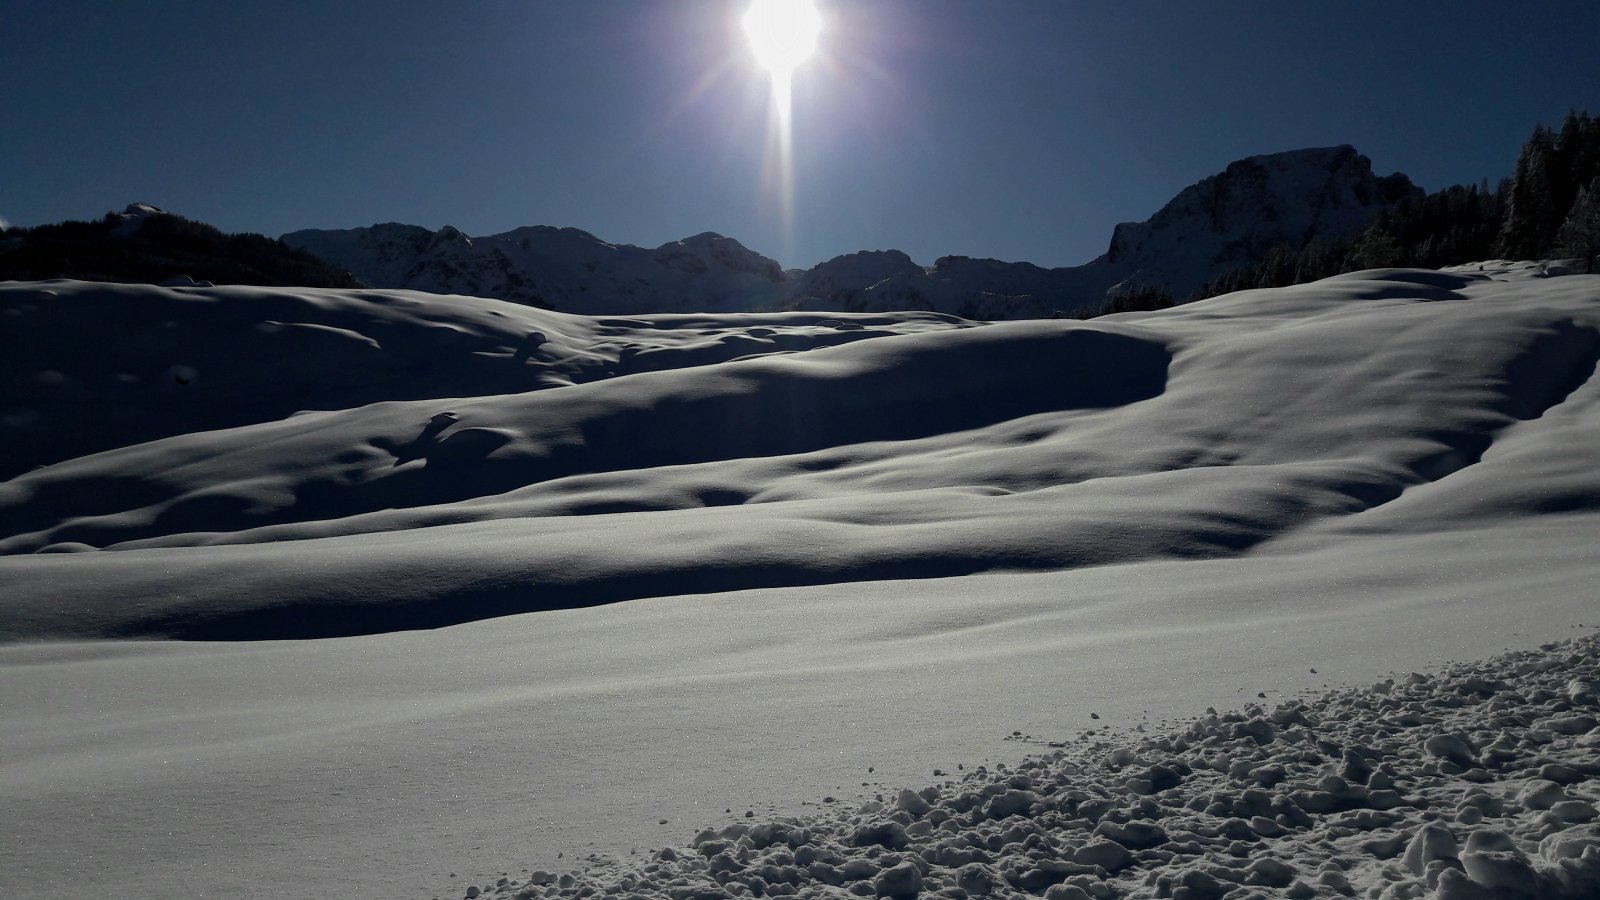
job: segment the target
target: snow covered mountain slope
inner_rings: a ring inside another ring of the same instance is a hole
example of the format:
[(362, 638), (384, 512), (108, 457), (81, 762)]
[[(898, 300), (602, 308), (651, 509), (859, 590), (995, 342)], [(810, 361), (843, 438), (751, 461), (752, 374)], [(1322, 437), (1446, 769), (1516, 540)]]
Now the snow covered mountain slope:
[(346, 268), (368, 285), (490, 297), (575, 313), (606, 315), (685, 311), (705, 312), (789, 308), (861, 312), (929, 310), (983, 320), (1045, 318), (1097, 305), (1109, 291), (1123, 285), (1156, 287), (1182, 299), (1218, 275), (1256, 261), (1275, 246), (1352, 236), (1377, 211), (1416, 191), (1405, 175), (1375, 176), (1368, 159), (1347, 145), (1250, 157), (1184, 190), (1146, 222), (1118, 224), (1107, 253), (1083, 266), (1049, 269), (1027, 263), (948, 256), (925, 268), (897, 250), (850, 253), (803, 271), (781, 271), (778, 264), (723, 236), (706, 233), (650, 250), (609, 243), (578, 229), (534, 226), (474, 239), (449, 226), (437, 231), (395, 223), (345, 230), (303, 230), (284, 235), (282, 240)]
[(737, 241), (708, 232), (650, 249), (606, 242), (580, 229), (530, 226), (491, 236), (471, 238), (449, 225), (435, 232), (416, 226), (392, 223), (347, 230), (305, 230), (283, 235), (284, 241), (349, 269), (362, 282), (372, 286), (491, 297), (539, 307), (586, 314), (627, 315), (661, 312), (746, 311), (774, 307), (785, 277), (777, 263), (743, 247)]
[[(865, 311), (929, 308), (977, 319), (1045, 318), (1098, 305), (1109, 293), (1136, 287), (1153, 287), (1182, 300), (1221, 274), (1257, 262), (1273, 247), (1342, 239), (1355, 235), (1376, 212), (1418, 191), (1402, 173), (1378, 178), (1368, 159), (1348, 145), (1256, 156), (1230, 164), (1226, 170), (1185, 189), (1147, 221), (1117, 225), (1108, 252), (1083, 266), (1047, 269), (1032, 265), (955, 256), (942, 258), (926, 269), (901, 264), (880, 268), (863, 264), (878, 258), (859, 253), (824, 263), (803, 274), (791, 298), (804, 298), (805, 308)], [(863, 273), (851, 279), (840, 270)]]
[(1420, 192), (1403, 173), (1376, 177), (1368, 160), (1348, 144), (1251, 157), (1231, 164), (1224, 171), (1185, 189), (1146, 222), (1118, 224), (1106, 254), (1085, 266), (1119, 282), (1158, 287), (1181, 299), (1219, 275), (1260, 260), (1272, 247), (1284, 244), (1302, 246), (1310, 242), (1354, 236), (1377, 211)]
[[(623, 858), (689, 842), (700, 827), (803, 811), (801, 805), (926, 784), (932, 769), (1018, 758), (1017, 732), (1055, 739), (1334, 684), (1365, 684), (1448, 659), (1532, 647), (1594, 622), (1600, 514), (1600, 276), (1541, 277), (1525, 266), (1458, 271), (1381, 270), (1085, 322), (974, 323), (930, 313), (777, 313), (588, 318), (424, 292), (139, 287), (61, 282), (0, 284), (0, 314), (51, 349), (1, 356), (9, 476), (0, 494), (0, 895), (205, 897), (440, 896), (528, 869), (564, 870), (587, 852)], [(1339, 820), (1317, 818), (1321, 855), (1352, 853)], [(1119, 795), (1116, 822), (1157, 814), (1141, 798)], [(1420, 754), (1396, 771), (1427, 776)]]

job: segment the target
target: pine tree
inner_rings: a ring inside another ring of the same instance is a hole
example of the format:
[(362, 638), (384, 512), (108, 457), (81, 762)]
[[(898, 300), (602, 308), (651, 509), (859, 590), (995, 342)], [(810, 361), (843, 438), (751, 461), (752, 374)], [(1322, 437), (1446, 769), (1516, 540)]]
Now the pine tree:
[(1548, 127), (1540, 125), (1522, 149), (1517, 160), (1508, 196), (1505, 223), (1501, 233), (1500, 254), (1509, 259), (1537, 259), (1550, 246), (1559, 218), (1555, 208), (1550, 179), (1550, 167), (1555, 138)]
[(1571, 156), (1571, 174), (1574, 184), (1578, 186), (1589, 185), (1595, 178), (1600, 177), (1600, 117), (1590, 117), (1585, 113), (1580, 117), (1579, 130)]
[(1600, 176), (1596, 176), (1585, 188), (1580, 188), (1570, 211), (1559, 231), (1560, 253), (1583, 260), (1586, 274), (1594, 274), (1597, 259), (1600, 255)]
[(1569, 110), (1553, 140), (1548, 161), (1551, 196), (1558, 225), (1571, 207), (1579, 188), (1590, 180), (1580, 170), (1579, 157), (1583, 155), (1587, 121), (1587, 113), (1581, 115), (1574, 110)]
[(1351, 265), (1353, 270), (1396, 267), (1404, 264), (1405, 261), (1400, 247), (1384, 221), (1376, 221), (1364, 230), (1351, 252)]

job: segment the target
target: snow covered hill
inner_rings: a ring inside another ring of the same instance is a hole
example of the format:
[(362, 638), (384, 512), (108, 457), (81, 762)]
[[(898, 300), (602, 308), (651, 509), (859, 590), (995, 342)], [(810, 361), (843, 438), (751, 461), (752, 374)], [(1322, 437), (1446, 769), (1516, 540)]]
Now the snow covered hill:
[(924, 309), (984, 320), (1045, 318), (1098, 305), (1109, 291), (1135, 286), (1159, 288), (1182, 299), (1216, 276), (1259, 260), (1272, 247), (1353, 236), (1376, 212), (1417, 191), (1404, 175), (1375, 176), (1368, 159), (1347, 145), (1250, 157), (1184, 190), (1146, 222), (1117, 225), (1107, 253), (1083, 266), (1047, 269), (1027, 263), (949, 256), (923, 267), (896, 250), (850, 253), (802, 271), (781, 271), (779, 265), (727, 237), (706, 233), (650, 250), (608, 243), (579, 229), (534, 226), (474, 239), (449, 226), (436, 231), (393, 223), (346, 230), (304, 230), (283, 235), (283, 241), (347, 268), (366, 285), (500, 298), (533, 306), (592, 315), (797, 309), (867, 312)]
[[(506, 879), (504, 896), (560, 894), (539, 882), (593, 852), (628, 864), (585, 879), (601, 895), (625, 878), (650, 897), (671, 878), (701, 879), (716, 854), (783, 876), (805, 846), (839, 855), (840, 877), (806, 868), (807, 884), (843, 891), (845, 856), (865, 858), (848, 883), (898, 896), (916, 847), (929, 886), (959, 885), (970, 862), (1028, 894), (1110, 897), (1217, 879), (1304, 881), (1310, 897), (1344, 896), (1325, 862), (1363, 893), (1391, 882), (1473, 898), (1494, 861), (1537, 860), (1540, 885), (1583, 885), (1587, 833), (1566, 834), (1600, 797), (1589, 763), (1592, 701), (1557, 677), (1590, 678), (1579, 650), (1385, 688), (1392, 693), (1307, 707), (1310, 721), (1253, 733), (1287, 695), (1540, 644), (1596, 624), (1600, 507), (1600, 276), (1545, 277), (1531, 264), (1489, 263), (1456, 271), (1379, 270), (1098, 320), (978, 323), (935, 312), (746, 312), (587, 317), (488, 299), (405, 291), (0, 283), (0, 323), (30, 336), (0, 359), (0, 846), (0, 894), (275, 897), (337, 894), (425, 898)], [(1121, 734), (1123, 752), (1029, 765), (1030, 778), (1067, 778), (1050, 804), (956, 800), (1044, 789), (992, 774), (1044, 740), (1086, 748)], [(966, 845), (920, 810), (884, 833), (872, 796), (928, 787)], [(739, 823), (818, 836), (793, 845), (699, 850)], [(842, 264), (890, 279), (908, 274), (904, 257), (876, 253)], [(1227, 868), (1234, 843), (1289, 867)], [(1033, 873), (1042, 842), (1083, 868)], [(1348, 774), (1388, 763), (1391, 788)], [(730, 249), (725, 272), (765, 278)], [(685, 251), (686, 268), (717, 253), (710, 240)], [(1166, 739), (1134, 730), (1183, 716)]]

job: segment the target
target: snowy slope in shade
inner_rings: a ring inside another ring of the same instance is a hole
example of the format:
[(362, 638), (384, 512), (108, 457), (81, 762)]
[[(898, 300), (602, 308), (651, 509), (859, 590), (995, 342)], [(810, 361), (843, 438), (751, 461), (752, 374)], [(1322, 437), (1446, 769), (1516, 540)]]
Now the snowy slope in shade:
[[(1376, 271), (1106, 320), (976, 326), (932, 314), (684, 316), (591, 320), (487, 301), (413, 293), (139, 288), (62, 282), (0, 285), (0, 308), (26, 317), (51, 354), (6, 359), (7, 427), (60, 457), (0, 484), (0, 625), (0, 799), (0, 892), (269, 897), (333, 893), (426, 897), (503, 869), (564, 867), (575, 853), (683, 844), (699, 826), (872, 788), (922, 785), (932, 768), (1013, 755), (1012, 729), (1049, 736), (1238, 704), (1258, 691), (1290, 691), (1538, 643), (1594, 618), (1600, 512), (1600, 277), (1537, 278), (1521, 267), (1480, 272)], [(181, 365), (198, 373), (181, 391), (157, 377), (130, 383), (116, 403), (138, 413), (90, 428), (54, 394)], [(125, 304), (177, 325), (123, 340)], [(344, 639), (183, 643), (105, 637), (263, 638), (337, 634)], [(430, 357), (420, 349), (442, 324), (459, 344)], [(277, 361), (291, 356), (325, 374), (308, 384)], [(518, 359), (520, 342), (535, 329), (550, 341)], [(189, 353), (231, 346), (199, 366)]]
[(1273, 247), (1352, 237), (1376, 212), (1418, 191), (1403, 174), (1376, 177), (1367, 158), (1348, 145), (1261, 155), (1238, 161), (1183, 191), (1145, 222), (1117, 225), (1107, 253), (1079, 267), (1045, 268), (1028, 263), (947, 255), (924, 267), (897, 250), (848, 253), (803, 271), (781, 271), (777, 263), (720, 234), (705, 233), (650, 249), (610, 243), (579, 229), (535, 226), (474, 238), (449, 225), (436, 232), (398, 222), (344, 230), (309, 229), (285, 234), (283, 241), (345, 268), (369, 286), (493, 297), (567, 312), (608, 315), (679, 311), (715, 312), (782, 308), (866, 312), (922, 309), (984, 320), (1049, 318), (1096, 306), (1118, 286), (1153, 286), (1183, 300), (1214, 278), (1258, 260)]
[(0, 321), (28, 337), (11, 348), (0, 379), (0, 478), (91, 453), (174, 435), (274, 421), (300, 411), (351, 408), (383, 400), (413, 400), (517, 393), (607, 378), (637, 370), (703, 365), (755, 353), (828, 346), (885, 334), (948, 326), (948, 316), (846, 317), (799, 314), (736, 316), (714, 320), (677, 316), (607, 319), (577, 317), (491, 300), (396, 291), (298, 291), (243, 287), (201, 289), (60, 282), (0, 284)]

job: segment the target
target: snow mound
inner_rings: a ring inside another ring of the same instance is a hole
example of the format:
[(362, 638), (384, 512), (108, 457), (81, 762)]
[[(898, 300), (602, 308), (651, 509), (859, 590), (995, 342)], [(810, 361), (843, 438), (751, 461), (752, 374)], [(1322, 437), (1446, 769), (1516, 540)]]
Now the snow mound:
[(714, 321), (693, 317), (594, 320), (485, 299), (396, 291), (351, 291), (229, 287), (198, 289), (186, 279), (186, 289), (64, 281), (0, 284), (0, 318), (29, 336), (0, 361), (0, 479), (83, 455), (177, 435), (272, 422), (301, 411), (348, 409), (382, 401), (511, 394), (607, 378), (635, 369), (708, 365), (744, 355), (827, 346), (916, 329), (949, 327), (949, 320), (930, 316), (848, 317), (860, 330), (843, 331), (819, 315), (754, 315)]

